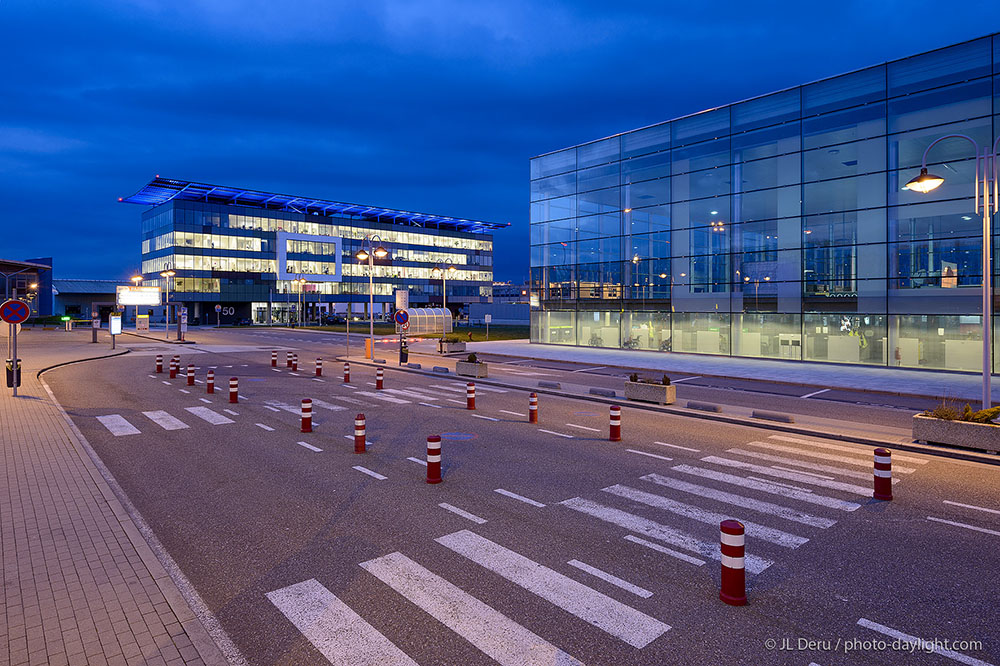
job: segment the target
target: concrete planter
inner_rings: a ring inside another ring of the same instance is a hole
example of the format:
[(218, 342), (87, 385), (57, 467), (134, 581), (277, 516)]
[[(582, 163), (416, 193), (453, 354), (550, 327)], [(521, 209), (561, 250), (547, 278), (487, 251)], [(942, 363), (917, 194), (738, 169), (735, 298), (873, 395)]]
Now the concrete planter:
[(438, 340), (438, 347), (439, 353), (451, 353), (464, 352), (466, 349), (466, 343), (459, 341), (455, 342)]
[(673, 404), (676, 400), (676, 387), (673, 385), (651, 384), (640, 382), (625, 381), (625, 399), (663, 404)]
[(912, 425), (912, 435), (914, 440), (971, 448), (995, 453), (1000, 451), (1000, 425), (995, 425), (958, 421), (952, 421), (919, 415), (914, 415)]
[(488, 377), (488, 364), (484, 362), (472, 363), (465, 361), (458, 361), (456, 364), (456, 375), (478, 378), (484, 378)]

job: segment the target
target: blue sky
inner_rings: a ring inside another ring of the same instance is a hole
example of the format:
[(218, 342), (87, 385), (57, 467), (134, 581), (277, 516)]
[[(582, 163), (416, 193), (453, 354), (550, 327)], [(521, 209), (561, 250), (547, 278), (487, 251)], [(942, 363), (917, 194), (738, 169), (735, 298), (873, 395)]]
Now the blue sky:
[(925, 0), (822, 3), (524, 1), (518, 0), (369, 0), (365, 2), (244, 0), (103, 0), (99, 2), (0, 1), (0, 217), (0, 258), (55, 257), (57, 277), (125, 277), (139, 264), (139, 207), (117, 203), (155, 175), (513, 224), (496, 235), (496, 279), (525, 280), (528, 266), (528, 159), (534, 155), (831, 75), (1000, 31), (1000, 14), (994, 2), (939, 3)]

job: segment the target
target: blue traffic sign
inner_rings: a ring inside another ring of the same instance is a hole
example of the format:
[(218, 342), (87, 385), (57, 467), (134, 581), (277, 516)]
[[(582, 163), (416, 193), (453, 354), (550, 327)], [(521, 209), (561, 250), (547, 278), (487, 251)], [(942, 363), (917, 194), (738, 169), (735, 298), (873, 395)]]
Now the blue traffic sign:
[(10, 299), (0, 305), (0, 319), (10, 324), (18, 324), (22, 323), (28, 319), (30, 315), (30, 309), (28, 305), (22, 301)]
[(408, 323), (409, 316), (407, 310), (397, 310), (394, 315), (394, 321), (401, 326)]

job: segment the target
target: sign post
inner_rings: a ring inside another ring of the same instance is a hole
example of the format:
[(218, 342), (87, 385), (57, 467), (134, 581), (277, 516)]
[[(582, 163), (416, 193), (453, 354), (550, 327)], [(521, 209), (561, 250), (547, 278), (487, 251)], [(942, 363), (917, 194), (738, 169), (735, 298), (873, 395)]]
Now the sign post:
[(182, 342), (185, 340), (184, 335), (187, 331), (188, 325), (188, 309), (184, 307), (179, 308), (177, 339)]
[[(409, 316), (406, 309), (397, 309), (393, 316), (395, 322), (399, 333), (399, 367), (408, 361), (408, 349), (405, 340), (405, 333), (409, 326)], [(408, 295), (408, 290), (396, 290), (397, 300), (397, 308), (400, 303), (400, 292)]]
[(92, 343), (97, 343), (97, 333), (100, 328), (100, 320), (99, 313), (94, 310), (91, 314), (92, 334)]
[(122, 333), (122, 315), (109, 315), (109, 330), (112, 341), (112, 349), (116, 349), (116, 337)]
[(217, 328), (221, 327), (221, 314), (222, 308), (221, 304), (217, 304), (214, 309), (217, 315)]
[(9, 324), (9, 333), (11, 340), (11, 358), (7, 359), (6, 365), (7, 385), (13, 389), (13, 396), (17, 398), (17, 389), (21, 381), (21, 362), (17, 354), (17, 334), (21, 324), (30, 317), (30, 307), (21, 300), (10, 299), (0, 304), (0, 319)]
[(486, 327), (486, 341), (490, 340), (489, 339), (489, 325), (493, 316), (490, 314), (485, 314), (485, 318), (484, 316)]

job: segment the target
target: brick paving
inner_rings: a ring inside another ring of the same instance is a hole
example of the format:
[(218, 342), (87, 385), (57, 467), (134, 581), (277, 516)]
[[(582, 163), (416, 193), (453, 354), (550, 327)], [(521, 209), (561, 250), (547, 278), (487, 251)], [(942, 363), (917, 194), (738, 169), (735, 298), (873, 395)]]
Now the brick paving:
[(3, 464), (0, 498), (0, 552), (4, 571), (0, 599), (0, 636), (6, 636), (6, 647), (0, 644), (0, 665), (144, 664), (152, 666), (197, 664), (220, 665), (227, 663), (88, 454), (88, 448), (35, 376), (37, 370), (57, 363), (111, 353), (108, 344), (88, 344), (90, 332), (24, 331), (19, 337), (19, 355), (25, 360), (21, 387), (16, 400), (4, 383), (0, 389), (0, 454)]

